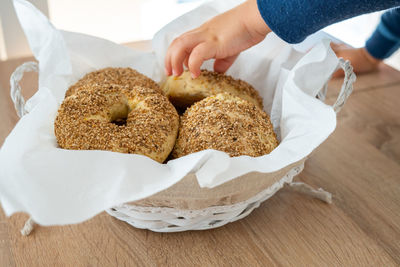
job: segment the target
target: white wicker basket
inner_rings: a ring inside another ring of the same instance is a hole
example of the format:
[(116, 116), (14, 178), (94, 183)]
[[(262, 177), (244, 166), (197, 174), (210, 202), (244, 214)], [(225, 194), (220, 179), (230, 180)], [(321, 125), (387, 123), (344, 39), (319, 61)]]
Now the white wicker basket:
[[(131, 204), (125, 204), (111, 208), (107, 212), (111, 215), (130, 224), (135, 227), (160, 232), (174, 232), (190, 230), (201, 230), (215, 228), (240, 219), (248, 215), (264, 201), (272, 196), (286, 184), (298, 191), (303, 192), (330, 203), (331, 201), (331, 195), (321, 189), (315, 190), (303, 183), (292, 183), (293, 178), (302, 171), (304, 165), (304, 161), (300, 161), (298, 166), (294, 167), (290, 170), (281, 178), (267, 188), (260, 188), (258, 192), (246, 200), (229, 205), (215, 206), (195, 210), (160, 206), (143, 206)], [(21, 94), (21, 88), (19, 84), (24, 72), (31, 71), (38, 71), (38, 67), (36, 62), (26, 62), (17, 68), (12, 75), (10, 80), (11, 92), (11, 97), (15, 105), (18, 116), (21, 117), (27, 113), (25, 106), (25, 102)], [(339, 64), (345, 73), (344, 82), (338, 97), (333, 106), (336, 113), (340, 111), (353, 89), (352, 85), (356, 78), (352, 68), (349, 62), (340, 58)], [(34, 222), (30, 218), (21, 233), (27, 236), (33, 228)], [(327, 90), (327, 84), (318, 95), (318, 98), (324, 101)]]
[(209, 207), (201, 210), (187, 210), (163, 207), (147, 207), (124, 204), (107, 210), (109, 214), (119, 219), (124, 221), (137, 228), (148, 229), (158, 232), (174, 232), (190, 230), (204, 230), (219, 227), (231, 222), (241, 219), (248, 215), (264, 201), (272, 196), (287, 183), (291, 183), (294, 177), (303, 170), (304, 165), (302, 164), (291, 170), (280, 180), (261, 192), (247, 200), (231, 205)]

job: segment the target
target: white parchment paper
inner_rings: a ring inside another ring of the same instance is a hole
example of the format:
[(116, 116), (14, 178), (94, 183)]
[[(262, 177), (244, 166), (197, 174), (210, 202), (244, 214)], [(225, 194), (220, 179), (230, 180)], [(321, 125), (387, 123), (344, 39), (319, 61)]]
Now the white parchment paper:
[[(35, 221), (43, 225), (66, 224), (81, 222), (114, 205), (145, 198), (175, 184), (190, 172), (194, 172), (201, 187), (214, 187), (241, 175), (254, 171), (266, 173), (276, 171), (307, 156), (331, 134), (336, 125), (336, 117), (332, 108), (314, 97), (328, 80), (338, 64), (338, 60), (330, 48), (327, 40), (319, 43), (306, 54), (298, 52), (273, 34), (268, 35), (262, 43), (242, 53), (228, 73), (252, 84), (264, 98), (265, 110), (270, 114), (281, 141), (280, 145), (268, 155), (255, 158), (244, 156), (233, 158), (220, 151), (206, 150), (160, 164), (144, 156), (103, 151), (72, 151), (58, 148), (54, 133), (53, 124), (59, 106), (68, 87), (88, 72), (105, 67), (131, 67), (158, 81), (164, 80), (163, 59), (169, 43), (178, 35), (201, 24), (208, 19), (238, 4), (241, 1), (225, 0), (210, 2), (168, 24), (154, 36), (152, 52), (136, 51), (100, 38), (55, 29), (45, 16), (25, 0), (14, 0), (16, 11), (33, 52), (39, 63), (39, 90), (27, 103), (28, 114), (22, 117), (5, 141), (0, 152), (0, 201), (7, 215), (20, 211), (29, 212)], [(210, 68), (213, 62), (206, 62), (203, 67)]]

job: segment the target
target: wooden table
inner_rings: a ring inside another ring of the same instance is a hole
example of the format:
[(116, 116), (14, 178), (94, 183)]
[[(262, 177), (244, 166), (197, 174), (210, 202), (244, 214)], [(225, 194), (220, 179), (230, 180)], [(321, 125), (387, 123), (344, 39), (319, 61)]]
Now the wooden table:
[[(0, 266), (205, 266), (400, 266), (400, 72), (383, 65), (376, 73), (359, 76), (355, 86), (355, 91), (340, 114), (336, 131), (313, 154), (307, 162), (304, 170), (297, 179), (332, 192), (334, 201), (332, 205), (283, 189), (244, 219), (214, 230), (164, 234), (136, 229), (104, 213), (82, 224), (60, 227), (38, 227), (31, 236), (23, 237), (19, 232), (28, 216), (24, 214), (17, 214), (7, 219), (0, 208)], [(29, 58), (0, 63), (0, 145), (18, 120), (9, 97), (8, 79), (15, 67)], [(25, 78), (22, 84), (25, 96), (29, 97), (36, 90), (37, 78), (32, 74)], [(333, 80), (330, 85), (328, 100), (332, 102), (336, 97), (341, 80)]]

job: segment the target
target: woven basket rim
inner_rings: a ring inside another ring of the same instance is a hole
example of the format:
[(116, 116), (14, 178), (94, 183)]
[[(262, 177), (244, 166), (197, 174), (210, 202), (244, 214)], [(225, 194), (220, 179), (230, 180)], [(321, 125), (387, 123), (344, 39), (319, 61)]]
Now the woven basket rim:
[(284, 184), (292, 182), (293, 178), (301, 172), (304, 168), (304, 162), (299, 165), (294, 167), (283, 177), (272, 185), (246, 200), (229, 205), (213, 206), (207, 208), (195, 210), (187, 209), (181, 209), (168, 207), (148, 206), (143, 206), (128, 204), (125, 203), (114, 207), (107, 210), (106, 212), (119, 209), (134, 209), (139, 212), (148, 213), (161, 213), (184, 214), (188, 215), (196, 213), (207, 213), (224, 212), (246, 204), (254, 202), (267, 192), (272, 191), (278, 187), (278, 190), (282, 188)]

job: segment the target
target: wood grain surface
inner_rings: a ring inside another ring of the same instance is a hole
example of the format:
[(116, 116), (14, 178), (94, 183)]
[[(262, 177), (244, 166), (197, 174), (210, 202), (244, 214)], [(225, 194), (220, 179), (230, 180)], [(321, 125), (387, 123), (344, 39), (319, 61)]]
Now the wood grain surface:
[[(330, 205), (286, 189), (282, 190), (244, 219), (213, 230), (165, 234), (136, 229), (103, 213), (81, 224), (67, 226), (39, 227), (28, 237), (21, 236), (19, 232), (28, 216), (24, 214), (16, 214), (7, 219), (0, 208), (0, 266), (400, 266), (400, 106), (400, 73), (387, 66), (382, 66), (378, 72), (358, 77), (353, 94), (339, 115), (337, 129), (312, 155), (307, 162), (304, 170), (297, 179), (332, 192), (334, 203)], [(9, 97), (8, 79), (15, 67), (29, 58), (0, 63), (0, 145), (18, 120)], [(33, 94), (37, 85), (37, 77), (33, 73), (24, 79), (22, 85), (26, 98)], [(334, 102), (341, 80), (331, 81), (327, 102)], [(141, 43), (140, 48), (147, 47)]]

